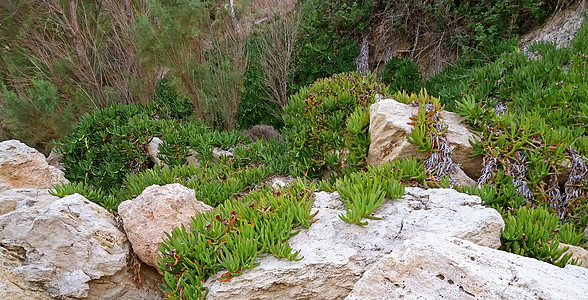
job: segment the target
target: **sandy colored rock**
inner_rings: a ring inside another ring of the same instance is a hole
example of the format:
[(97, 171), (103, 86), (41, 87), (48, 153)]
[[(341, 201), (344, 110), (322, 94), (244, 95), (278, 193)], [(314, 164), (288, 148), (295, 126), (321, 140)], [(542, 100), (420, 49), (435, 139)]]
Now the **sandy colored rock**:
[(193, 190), (187, 188), (180, 184), (169, 184), (164, 186), (153, 185), (145, 189), (140, 195), (133, 199), (122, 202), (119, 206), (118, 210), (119, 214), (123, 221), (125, 231), (132, 246), (134, 251), (142, 261), (151, 266), (157, 267), (157, 260), (159, 253), (159, 246), (162, 240), (165, 236), (165, 232), (171, 232), (174, 228), (183, 224), (188, 227), (191, 222), (191, 218), (196, 216), (197, 212), (204, 212), (213, 208), (197, 200)]
[(504, 227), (504, 223), (499, 213), (495, 210), (481, 206), (479, 197), (459, 193), (455, 190), (445, 189), (424, 190), (416, 188), (408, 188), (402, 199), (388, 201), (373, 213), (382, 220), (369, 220), (369, 224), (364, 227), (344, 223), (338, 216), (345, 211), (337, 193), (315, 192), (314, 210), (319, 210), (315, 223), (307, 230), (303, 230), (289, 240), (294, 251), (300, 250), (301, 261), (294, 262), (269, 256), (257, 259), (259, 266), (251, 270), (244, 271), (242, 275), (234, 278), (229, 282), (221, 282), (217, 281), (222, 271), (204, 284), (210, 289), (209, 296), (213, 299), (341, 299), (351, 291), (355, 283), (369, 266), (382, 256), (402, 247), (404, 240), (425, 234), (435, 234), (441, 237), (457, 237), (470, 240), (478, 244), (497, 248), (500, 244), (500, 229)]
[(165, 294), (159, 289), (159, 285), (163, 283), (163, 276), (153, 268), (143, 264), (139, 273), (141, 281), (137, 287), (133, 281), (133, 271), (129, 268), (122, 270), (111, 276), (104, 277), (99, 280), (94, 280), (89, 283), (90, 289), (86, 299), (93, 300), (121, 300), (126, 299), (135, 300), (164, 300)]
[(43, 154), (19, 141), (14, 140), (0, 142), (0, 192), (15, 188), (51, 188), (58, 184), (70, 182), (64, 177), (64, 173), (58, 169), (48, 164), (46, 159)]
[[(418, 108), (398, 102), (392, 99), (385, 99), (373, 104), (370, 108), (370, 125), (369, 129), (370, 139), (370, 146), (367, 160), (368, 164), (378, 166), (390, 161), (400, 158), (415, 157), (421, 159), (425, 159), (427, 154), (417, 151), (417, 146), (408, 142), (406, 137), (412, 130), (412, 126), (408, 124), (412, 115), (418, 113)], [(471, 157), (473, 148), (468, 141), (475, 137), (464, 125), (460, 124), (461, 117), (454, 113), (445, 111), (441, 113), (448, 128), (446, 135), (452, 149), (452, 158), (454, 163), (459, 163), (464, 172), (470, 177), (476, 179), (480, 176), (482, 167), (482, 156)]]
[(369, 299), (527, 299), (563, 299), (588, 299), (588, 270), (575, 266), (558, 267), (535, 259), (519, 256), (514, 254), (485, 247), (457, 238), (444, 239), (438, 236), (428, 235), (416, 237), (405, 242), (403, 248), (384, 256), (370, 267), (355, 285), (352, 292), (344, 299), (350, 300)]

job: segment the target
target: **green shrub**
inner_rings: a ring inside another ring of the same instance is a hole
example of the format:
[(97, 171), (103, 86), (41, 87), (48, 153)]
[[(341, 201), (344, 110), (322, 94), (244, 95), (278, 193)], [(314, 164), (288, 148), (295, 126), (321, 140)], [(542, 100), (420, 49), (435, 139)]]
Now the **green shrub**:
[(267, 88), (264, 83), (265, 74), (261, 66), (260, 59), (262, 52), (259, 48), (259, 44), (258, 39), (262, 39), (263, 30), (255, 31), (249, 36), (247, 44), (248, 65), (244, 75), (243, 87), (241, 95), (241, 100), (236, 117), (237, 129), (248, 129), (255, 125), (262, 124), (271, 125), (276, 128), (280, 128), (284, 125), (281, 116), (281, 108), (278, 104), (271, 100), (271, 96), (267, 93)]
[(335, 187), (341, 197), (341, 201), (345, 204), (346, 210), (345, 215), (338, 216), (345, 222), (351, 224), (355, 224), (363, 226), (368, 224), (366, 220), (362, 222), (363, 218), (375, 220), (380, 219), (375, 217), (371, 216), (372, 212), (383, 204), (386, 199), (399, 199), (404, 193), (404, 187), (397, 179), (393, 178), (394, 172), (387, 173), (374, 171), (371, 167), (368, 172), (357, 172), (346, 175), (341, 179), (336, 179)]
[(45, 80), (32, 80), (32, 87), (23, 91), (8, 89), (10, 88), (0, 83), (0, 118), (3, 119), (1, 127), (6, 127), (10, 135), (5, 138), (17, 138), (31, 147), (35, 148), (44, 153), (48, 153), (53, 146), (51, 140), (58, 139), (71, 131), (72, 125), (81, 112), (86, 111), (88, 108), (83, 101), (70, 101), (62, 98), (59, 94), (57, 87), (50, 82)]
[(73, 183), (63, 184), (55, 186), (53, 189), (49, 190), (49, 194), (62, 198), (68, 195), (71, 195), (77, 193), (81, 195), (87, 199), (107, 209), (112, 212), (116, 213), (119, 204), (112, 195), (108, 195), (103, 192), (100, 188), (95, 188), (83, 182)]
[(359, 54), (359, 48), (356, 42), (360, 33), (368, 24), (371, 11), (375, 1), (359, 1), (339, 0), (333, 1), (310, 0), (302, 2), (302, 20), (300, 27), (298, 40), (294, 55), (295, 73), (293, 77), (294, 92), (309, 85), (319, 78), (328, 77), (338, 73), (356, 71), (356, 59)]
[(283, 135), (290, 148), (289, 154), (293, 162), (291, 173), (298, 175), (305, 174), (312, 177), (339, 175), (346, 169), (353, 170), (362, 168), (365, 164), (364, 159), (367, 154), (369, 143), (367, 136), (369, 121), (369, 105), (374, 102), (376, 93), (387, 94), (388, 88), (378, 84), (373, 75), (364, 77), (356, 73), (334, 75), (333, 77), (318, 80), (308, 88), (304, 88), (290, 98), (289, 104), (285, 108)]
[(312, 222), (311, 210), (313, 201), (312, 196), (313, 186), (308, 187), (306, 182), (298, 181), (278, 194), (272, 193), (270, 189), (252, 192), (243, 199), (228, 201), (209, 212), (195, 216), (188, 231), (184, 226), (175, 229), (169, 234), (160, 247), (159, 269), (164, 275), (164, 283), (162, 287), (170, 299), (204, 299), (208, 291), (203, 285), (204, 281), (221, 270), (225, 270), (219, 280), (228, 281), (234, 277), (241, 275), (243, 270), (257, 267), (256, 258), (260, 253), (268, 253), (280, 258), (286, 258), (292, 260), (300, 260), (299, 251), (294, 252), (286, 240), (299, 232), (294, 229), (300, 227), (309, 228)]
[(66, 178), (73, 182), (84, 182), (91, 186), (102, 189), (107, 192), (119, 188), (123, 178), (128, 173), (133, 173), (149, 168), (149, 162), (147, 158), (147, 146), (153, 134), (154, 122), (147, 114), (151, 110), (147, 107), (116, 105), (84, 116), (74, 127), (73, 132), (67, 136), (59, 143), (62, 147), (55, 149), (63, 155), (63, 163), (65, 167)]
[(382, 80), (383, 83), (389, 85), (391, 91), (396, 91), (417, 92), (421, 89), (422, 83), (422, 75), (417, 65), (409, 58), (391, 58), (386, 64), (384, 69), (381, 74)]

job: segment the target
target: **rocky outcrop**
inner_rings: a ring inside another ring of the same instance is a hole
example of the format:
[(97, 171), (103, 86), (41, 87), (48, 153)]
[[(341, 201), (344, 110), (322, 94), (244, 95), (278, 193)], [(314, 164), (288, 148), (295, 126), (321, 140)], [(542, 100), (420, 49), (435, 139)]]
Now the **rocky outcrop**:
[(70, 182), (64, 177), (64, 173), (55, 167), (49, 165), (44, 155), (32, 148), (17, 140), (8, 140), (0, 143), (0, 192), (15, 188), (50, 188), (58, 184)]
[(60, 199), (52, 196), (35, 197), (40, 191), (28, 190), (7, 191), (0, 196), (4, 204), (11, 195), (17, 195), (22, 199), (14, 199), (17, 209), (0, 216), (0, 258), (3, 277), (0, 281), (7, 289), (0, 291), (0, 299), (14, 299), (20, 294), (37, 293), (40, 300), (44, 297), (81, 298), (88, 296), (90, 281), (113, 275), (126, 268), (129, 255), (129, 247), (126, 237), (117, 227), (113, 216), (105, 209), (77, 194), (71, 195)]
[(555, 43), (559, 47), (568, 47), (573, 39), (575, 35), (582, 25), (584, 19), (584, 15), (588, 10), (588, 5), (586, 5), (585, 1), (574, 1), (576, 2), (563, 9), (557, 11), (547, 19), (545, 23), (531, 31), (523, 35), (520, 40), (520, 49), (526, 49), (531, 43), (539, 41), (550, 42)]
[(169, 184), (164, 186), (153, 185), (147, 188), (138, 196), (134, 199), (125, 201), (119, 205), (118, 212), (123, 221), (125, 231), (132, 246), (134, 251), (141, 260), (150, 266), (157, 267), (157, 260), (159, 253), (159, 246), (162, 240), (165, 236), (165, 232), (170, 232), (176, 227), (183, 225), (189, 227), (191, 220), (197, 213), (207, 211), (213, 208), (195, 199), (194, 191), (185, 187), (180, 184)]
[[(417, 146), (408, 142), (406, 135), (410, 134), (413, 127), (407, 123), (411, 122), (410, 117), (418, 113), (418, 108), (398, 102), (392, 99), (384, 99), (372, 105), (370, 109), (370, 125), (369, 129), (370, 139), (370, 146), (367, 160), (368, 164), (378, 166), (387, 162), (400, 158), (415, 157), (421, 159), (426, 159), (426, 153), (418, 152)], [(470, 139), (474, 139), (474, 135), (464, 126), (460, 124), (461, 117), (456, 114), (451, 112), (443, 111), (441, 114), (448, 129), (446, 135), (452, 149), (452, 159), (454, 163), (459, 163), (464, 172), (470, 177), (476, 179), (480, 176), (482, 167), (482, 156), (472, 157), (473, 149), (469, 142)]]
[(500, 244), (500, 230), (505, 225), (498, 212), (480, 205), (480, 198), (459, 193), (454, 190), (446, 189), (424, 190), (416, 188), (408, 188), (402, 199), (388, 201), (373, 213), (382, 220), (371, 220), (367, 226), (363, 227), (342, 222), (337, 215), (344, 213), (344, 208), (336, 193), (319, 192), (315, 194), (314, 208), (319, 211), (315, 223), (307, 230), (303, 230), (289, 241), (295, 251), (300, 250), (301, 261), (293, 262), (269, 256), (258, 259), (259, 266), (251, 270), (244, 271), (242, 275), (234, 278), (229, 282), (217, 282), (218, 275), (206, 283), (210, 290), (209, 297), (215, 299), (342, 299), (352, 290), (355, 283), (370, 265), (375, 262), (382, 256), (402, 248), (404, 240), (427, 234), (433, 234), (443, 238), (458, 237), (486, 247), (498, 248)]
[(588, 299), (588, 270), (575, 266), (568, 266), (561, 268), (533, 259), (481, 246), (466, 240), (455, 238), (446, 239), (436, 236), (429, 235), (416, 237), (405, 242), (402, 248), (382, 257), (367, 270), (355, 285), (352, 292), (345, 298), (349, 300), (370, 299), (576, 299)]
[(22, 189), (13, 189), (0, 193), (0, 215), (3, 215), (19, 209), (25, 209), (34, 207), (38, 209), (45, 207), (60, 198), (49, 194), (47, 189), (39, 189), (26, 188)]

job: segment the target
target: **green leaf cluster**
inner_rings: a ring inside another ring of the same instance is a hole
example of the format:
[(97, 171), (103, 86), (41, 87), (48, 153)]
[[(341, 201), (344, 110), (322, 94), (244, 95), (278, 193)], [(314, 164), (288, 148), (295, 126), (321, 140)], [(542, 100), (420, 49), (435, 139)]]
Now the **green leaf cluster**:
[(383, 204), (386, 199), (396, 199), (401, 197), (404, 193), (404, 187), (401, 182), (393, 178), (391, 173), (386, 176), (378, 172), (356, 172), (344, 176), (344, 178), (337, 180), (335, 184), (337, 191), (341, 197), (341, 201), (345, 204), (346, 214), (338, 216), (346, 223), (364, 226), (369, 222), (361, 220), (364, 218), (374, 220), (381, 219), (371, 215), (372, 212)]
[(576, 245), (585, 239), (584, 234), (580, 231), (576, 231), (570, 224), (561, 225), (557, 216), (542, 208), (535, 208), (521, 207), (514, 212), (509, 214), (505, 219), (505, 228), (501, 232), (502, 250), (524, 256), (533, 257), (553, 264), (562, 267), (569, 263), (574, 264), (579, 264), (574, 260), (570, 260), (572, 254), (565, 254), (569, 247), (559, 248), (559, 240)]
[(288, 105), (284, 107), (284, 121), (285, 125), (283, 131), (286, 141), (290, 147), (289, 154), (293, 162), (291, 173), (298, 175), (306, 175), (312, 177), (328, 177), (341, 175), (346, 169), (355, 170), (364, 167), (369, 145), (369, 140), (367, 133), (369, 122), (369, 105), (375, 102), (375, 94), (387, 94), (388, 88), (377, 83), (373, 75), (363, 76), (357, 73), (336, 74), (329, 78), (320, 79), (310, 86), (291, 96)]
[(54, 187), (48, 192), (52, 195), (62, 198), (68, 195), (76, 194), (76, 193), (81, 195), (87, 199), (107, 209), (112, 212), (116, 212), (118, 204), (115, 198), (111, 195), (106, 194), (104, 191), (99, 188), (95, 188), (83, 182), (72, 182), (74, 183), (61, 184)]
[(262, 253), (271, 254), (279, 258), (286, 258), (292, 260), (300, 260), (299, 251), (294, 252), (288, 243), (288, 239), (299, 232), (296, 227), (308, 228), (311, 224), (314, 214), (311, 214), (313, 185), (307, 186), (306, 181), (298, 181), (280, 193), (274, 193), (270, 188), (252, 192), (245, 197), (225, 202), (211, 211), (195, 216), (188, 231), (184, 226), (175, 229), (169, 234), (160, 247), (159, 269), (164, 275), (164, 283), (162, 287), (169, 299), (204, 299), (207, 293), (203, 283), (213, 275), (222, 270), (226, 270), (218, 280), (227, 281), (242, 274), (244, 270), (257, 266), (256, 259)]

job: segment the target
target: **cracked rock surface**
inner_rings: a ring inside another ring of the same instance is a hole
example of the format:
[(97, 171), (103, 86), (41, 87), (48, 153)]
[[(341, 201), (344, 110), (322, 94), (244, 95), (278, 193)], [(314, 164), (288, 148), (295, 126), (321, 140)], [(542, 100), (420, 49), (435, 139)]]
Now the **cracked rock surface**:
[(383, 256), (367, 270), (355, 285), (352, 292), (344, 299), (350, 300), (371, 299), (538, 299), (588, 299), (588, 269), (571, 265), (562, 268), (530, 258), (524, 257), (478, 245), (465, 240), (454, 238), (447, 239), (432, 235), (414, 237), (404, 243), (402, 249)]
[(416, 188), (406, 188), (406, 192), (402, 199), (388, 201), (372, 214), (382, 220), (369, 220), (369, 224), (364, 227), (345, 223), (337, 217), (345, 211), (337, 193), (315, 192), (314, 211), (319, 211), (312, 226), (290, 239), (290, 243), (294, 251), (300, 250), (301, 261), (294, 262), (269, 256), (259, 258), (260, 265), (227, 282), (216, 281), (219, 275), (208, 280), (205, 285), (210, 288), (209, 297), (215, 299), (344, 299), (367, 269), (383, 256), (402, 249), (405, 240), (429, 234), (433, 234), (443, 239), (458, 238), (486, 247), (498, 248), (500, 244), (500, 229), (504, 227), (504, 222), (497, 211), (481, 206), (479, 197), (466, 195), (450, 189), (438, 189), (424, 190)]

